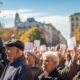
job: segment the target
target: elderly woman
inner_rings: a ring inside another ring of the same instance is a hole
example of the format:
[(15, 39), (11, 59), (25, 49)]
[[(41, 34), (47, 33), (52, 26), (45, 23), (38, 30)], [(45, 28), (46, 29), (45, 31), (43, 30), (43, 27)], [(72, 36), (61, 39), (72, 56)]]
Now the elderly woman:
[(36, 54), (32, 51), (27, 51), (26, 54), (26, 62), (29, 63), (27, 64), (31, 66), (32, 76), (33, 80), (38, 80), (38, 76), (43, 72), (42, 68), (38, 66), (37, 61), (38, 58)]
[(51, 51), (48, 51), (44, 53), (42, 57), (43, 57), (43, 66), (42, 66), (44, 71), (46, 71), (44, 73), (39, 76), (39, 80), (63, 80), (59, 74), (56, 68), (59, 63), (59, 59), (57, 54), (56, 53)]

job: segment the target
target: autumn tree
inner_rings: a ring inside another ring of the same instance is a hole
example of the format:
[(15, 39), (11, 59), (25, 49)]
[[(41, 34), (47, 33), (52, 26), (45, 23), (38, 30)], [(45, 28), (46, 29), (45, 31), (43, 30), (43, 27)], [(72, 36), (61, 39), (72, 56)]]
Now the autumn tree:
[(20, 38), (25, 32), (24, 30), (23, 30), (18, 30), (17, 36), (19, 40)]
[(74, 35), (76, 39), (77, 45), (80, 45), (80, 25), (74, 33)]
[(0, 37), (2, 38), (3, 42), (4, 42), (11, 39), (11, 35), (15, 33), (16, 34), (17, 34), (17, 30), (15, 29), (1, 29), (0, 32)]
[(41, 35), (39, 28), (35, 27), (31, 27), (33, 28), (27, 29), (29, 30), (25, 32), (20, 38), (21, 40), (25, 42), (26, 38), (28, 43), (28, 41), (33, 42), (35, 40), (41, 40), (41, 44), (46, 44), (46, 42), (43, 35)]

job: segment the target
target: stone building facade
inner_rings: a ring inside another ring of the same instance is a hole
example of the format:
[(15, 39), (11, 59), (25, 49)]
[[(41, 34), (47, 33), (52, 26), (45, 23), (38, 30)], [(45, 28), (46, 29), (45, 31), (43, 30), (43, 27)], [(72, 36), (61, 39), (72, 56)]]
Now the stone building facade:
[(67, 42), (65, 38), (64, 38), (60, 32), (61, 31), (58, 31), (54, 26), (53, 28), (52, 24), (46, 24), (45, 27), (45, 31), (44, 29), (45, 33), (44, 35), (45, 35), (46, 42), (47, 40), (48, 45), (53, 46), (57, 46), (55, 45), (59, 43), (66, 44), (67, 44)]
[(15, 24), (14, 22), (16, 29), (20, 30), (21, 29), (22, 30), (23, 28), (23, 30), (33, 27), (33, 26), (42, 27), (44, 26), (44, 23), (38, 22), (33, 18), (26, 18), (28, 19), (24, 22), (21, 21), (18, 13), (16, 13), (15, 18), (15, 22), (14, 20)]
[(70, 15), (70, 35), (71, 37), (75, 34), (74, 33), (78, 27), (79, 25), (80, 27), (80, 13), (75, 13), (72, 15)]

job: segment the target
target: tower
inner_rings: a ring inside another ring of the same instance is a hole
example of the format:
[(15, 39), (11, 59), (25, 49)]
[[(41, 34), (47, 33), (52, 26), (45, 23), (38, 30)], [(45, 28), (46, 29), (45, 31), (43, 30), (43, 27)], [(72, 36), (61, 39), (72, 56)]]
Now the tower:
[(15, 22), (14, 20), (15, 24), (14, 22), (15, 26), (16, 28), (21, 21), (20, 20), (19, 14), (17, 12), (15, 15)]

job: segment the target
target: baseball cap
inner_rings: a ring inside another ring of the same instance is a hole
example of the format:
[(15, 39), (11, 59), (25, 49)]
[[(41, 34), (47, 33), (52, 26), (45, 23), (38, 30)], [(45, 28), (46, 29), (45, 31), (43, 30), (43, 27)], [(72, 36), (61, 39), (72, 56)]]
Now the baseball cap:
[(13, 39), (15, 40), (9, 40), (4, 43), (4, 46), (9, 47), (16, 47), (23, 51), (24, 49), (24, 43), (18, 39)]

